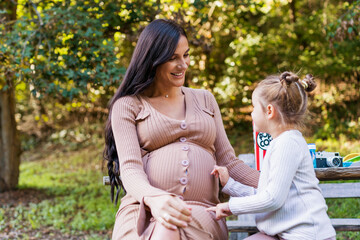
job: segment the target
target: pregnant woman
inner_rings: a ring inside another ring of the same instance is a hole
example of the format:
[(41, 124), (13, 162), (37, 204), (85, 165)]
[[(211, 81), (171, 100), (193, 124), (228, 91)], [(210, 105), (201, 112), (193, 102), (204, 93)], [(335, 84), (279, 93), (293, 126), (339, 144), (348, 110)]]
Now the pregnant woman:
[(208, 212), (204, 209), (218, 204), (219, 182), (210, 172), (215, 164), (228, 167), (231, 177), (244, 184), (257, 187), (259, 173), (237, 159), (226, 135), (218, 105), (212, 94), (205, 90), (197, 90), (184, 87), (185, 75), (190, 62), (188, 41), (184, 30), (174, 21), (159, 19), (150, 23), (141, 33), (125, 76), (121, 85), (109, 105), (109, 116), (106, 128), (106, 144), (104, 153), (107, 160), (111, 185), (116, 185), (119, 173), (127, 193), (121, 200), (120, 208), (117, 213), (112, 238), (117, 240), (152, 239), (229, 239), (225, 220), (217, 221), (214, 213)]

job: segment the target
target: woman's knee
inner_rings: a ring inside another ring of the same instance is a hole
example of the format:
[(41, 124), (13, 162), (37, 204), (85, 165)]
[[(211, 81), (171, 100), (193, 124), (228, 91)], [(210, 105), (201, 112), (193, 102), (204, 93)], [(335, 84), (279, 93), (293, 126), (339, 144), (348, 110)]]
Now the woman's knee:
[(160, 223), (156, 223), (156, 224), (150, 239), (153, 240), (171, 239), (174, 240), (180, 240), (180, 233), (178, 229), (174, 230), (171, 230), (165, 227), (161, 224)]

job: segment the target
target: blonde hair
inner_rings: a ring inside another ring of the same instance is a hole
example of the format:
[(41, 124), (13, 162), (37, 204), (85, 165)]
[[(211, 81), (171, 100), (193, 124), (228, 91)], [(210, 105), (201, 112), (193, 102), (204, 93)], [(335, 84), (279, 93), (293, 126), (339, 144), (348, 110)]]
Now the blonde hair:
[(284, 125), (289, 125), (302, 126), (305, 115), (306, 115), (308, 98), (307, 93), (313, 91), (316, 87), (316, 83), (313, 76), (311, 74), (307, 74), (304, 79), (300, 79), (297, 75), (291, 72), (283, 72), (282, 74), (269, 76), (260, 82), (254, 91), (257, 95), (261, 104), (264, 108), (269, 104), (276, 106), (280, 114), (281, 120)]

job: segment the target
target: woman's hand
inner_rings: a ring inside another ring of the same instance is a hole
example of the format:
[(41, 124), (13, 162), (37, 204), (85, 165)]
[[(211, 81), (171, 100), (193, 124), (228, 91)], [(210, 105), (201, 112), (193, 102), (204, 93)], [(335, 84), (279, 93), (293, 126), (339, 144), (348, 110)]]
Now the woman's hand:
[(153, 217), (164, 226), (169, 229), (175, 230), (179, 227), (187, 227), (189, 222), (191, 221), (191, 210), (184, 201), (177, 197), (172, 195), (159, 195), (161, 196), (148, 197), (144, 197), (144, 202), (150, 209)]
[(205, 209), (209, 212), (214, 211), (212, 212), (216, 212), (216, 219), (218, 220), (222, 218), (227, 217), (231, 215), (232, 215), (232, 213), (229, 208), (229, 204), (227, 201), (226, 203), (222, 203), (218, 204), (217, 205), (216, 207), (212, 207)]
[(226, 167), (222, 167), (215, 165), (214, 168), (211, 173), (213, 175), (215, 175), (215, 177), (219, 177), (220, 178), (220, 182), (223, 187), (225, 186), (228, 181), (229, 177), (229, 175), (228, 171)]

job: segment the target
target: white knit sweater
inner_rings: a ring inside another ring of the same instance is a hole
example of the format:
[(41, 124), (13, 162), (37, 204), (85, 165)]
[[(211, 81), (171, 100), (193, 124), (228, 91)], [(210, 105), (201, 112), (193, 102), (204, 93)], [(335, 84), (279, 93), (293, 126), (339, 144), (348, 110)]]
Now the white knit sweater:
[(232, 213), (236, 215), (248, 213), (256, 213), (256, 222), (259, 230), (269, 235), (277, 235), (284, 239), (298, 240), (321, 240), (332, 237), (336, 235), (335, 231), (326, 212), (327, 208), (325, 201), (318, 186), (319, 180), (316, 178), (307, 144), (301, 133), (296, 130), (291, 130), (283, 133), (272, 141), (266, 154), (262, 168), (257, 191), (255, 196), (253, 188), (243, 185), (230, 178), (223, 191), (233, 197), (229, 200), (229, 206)]

